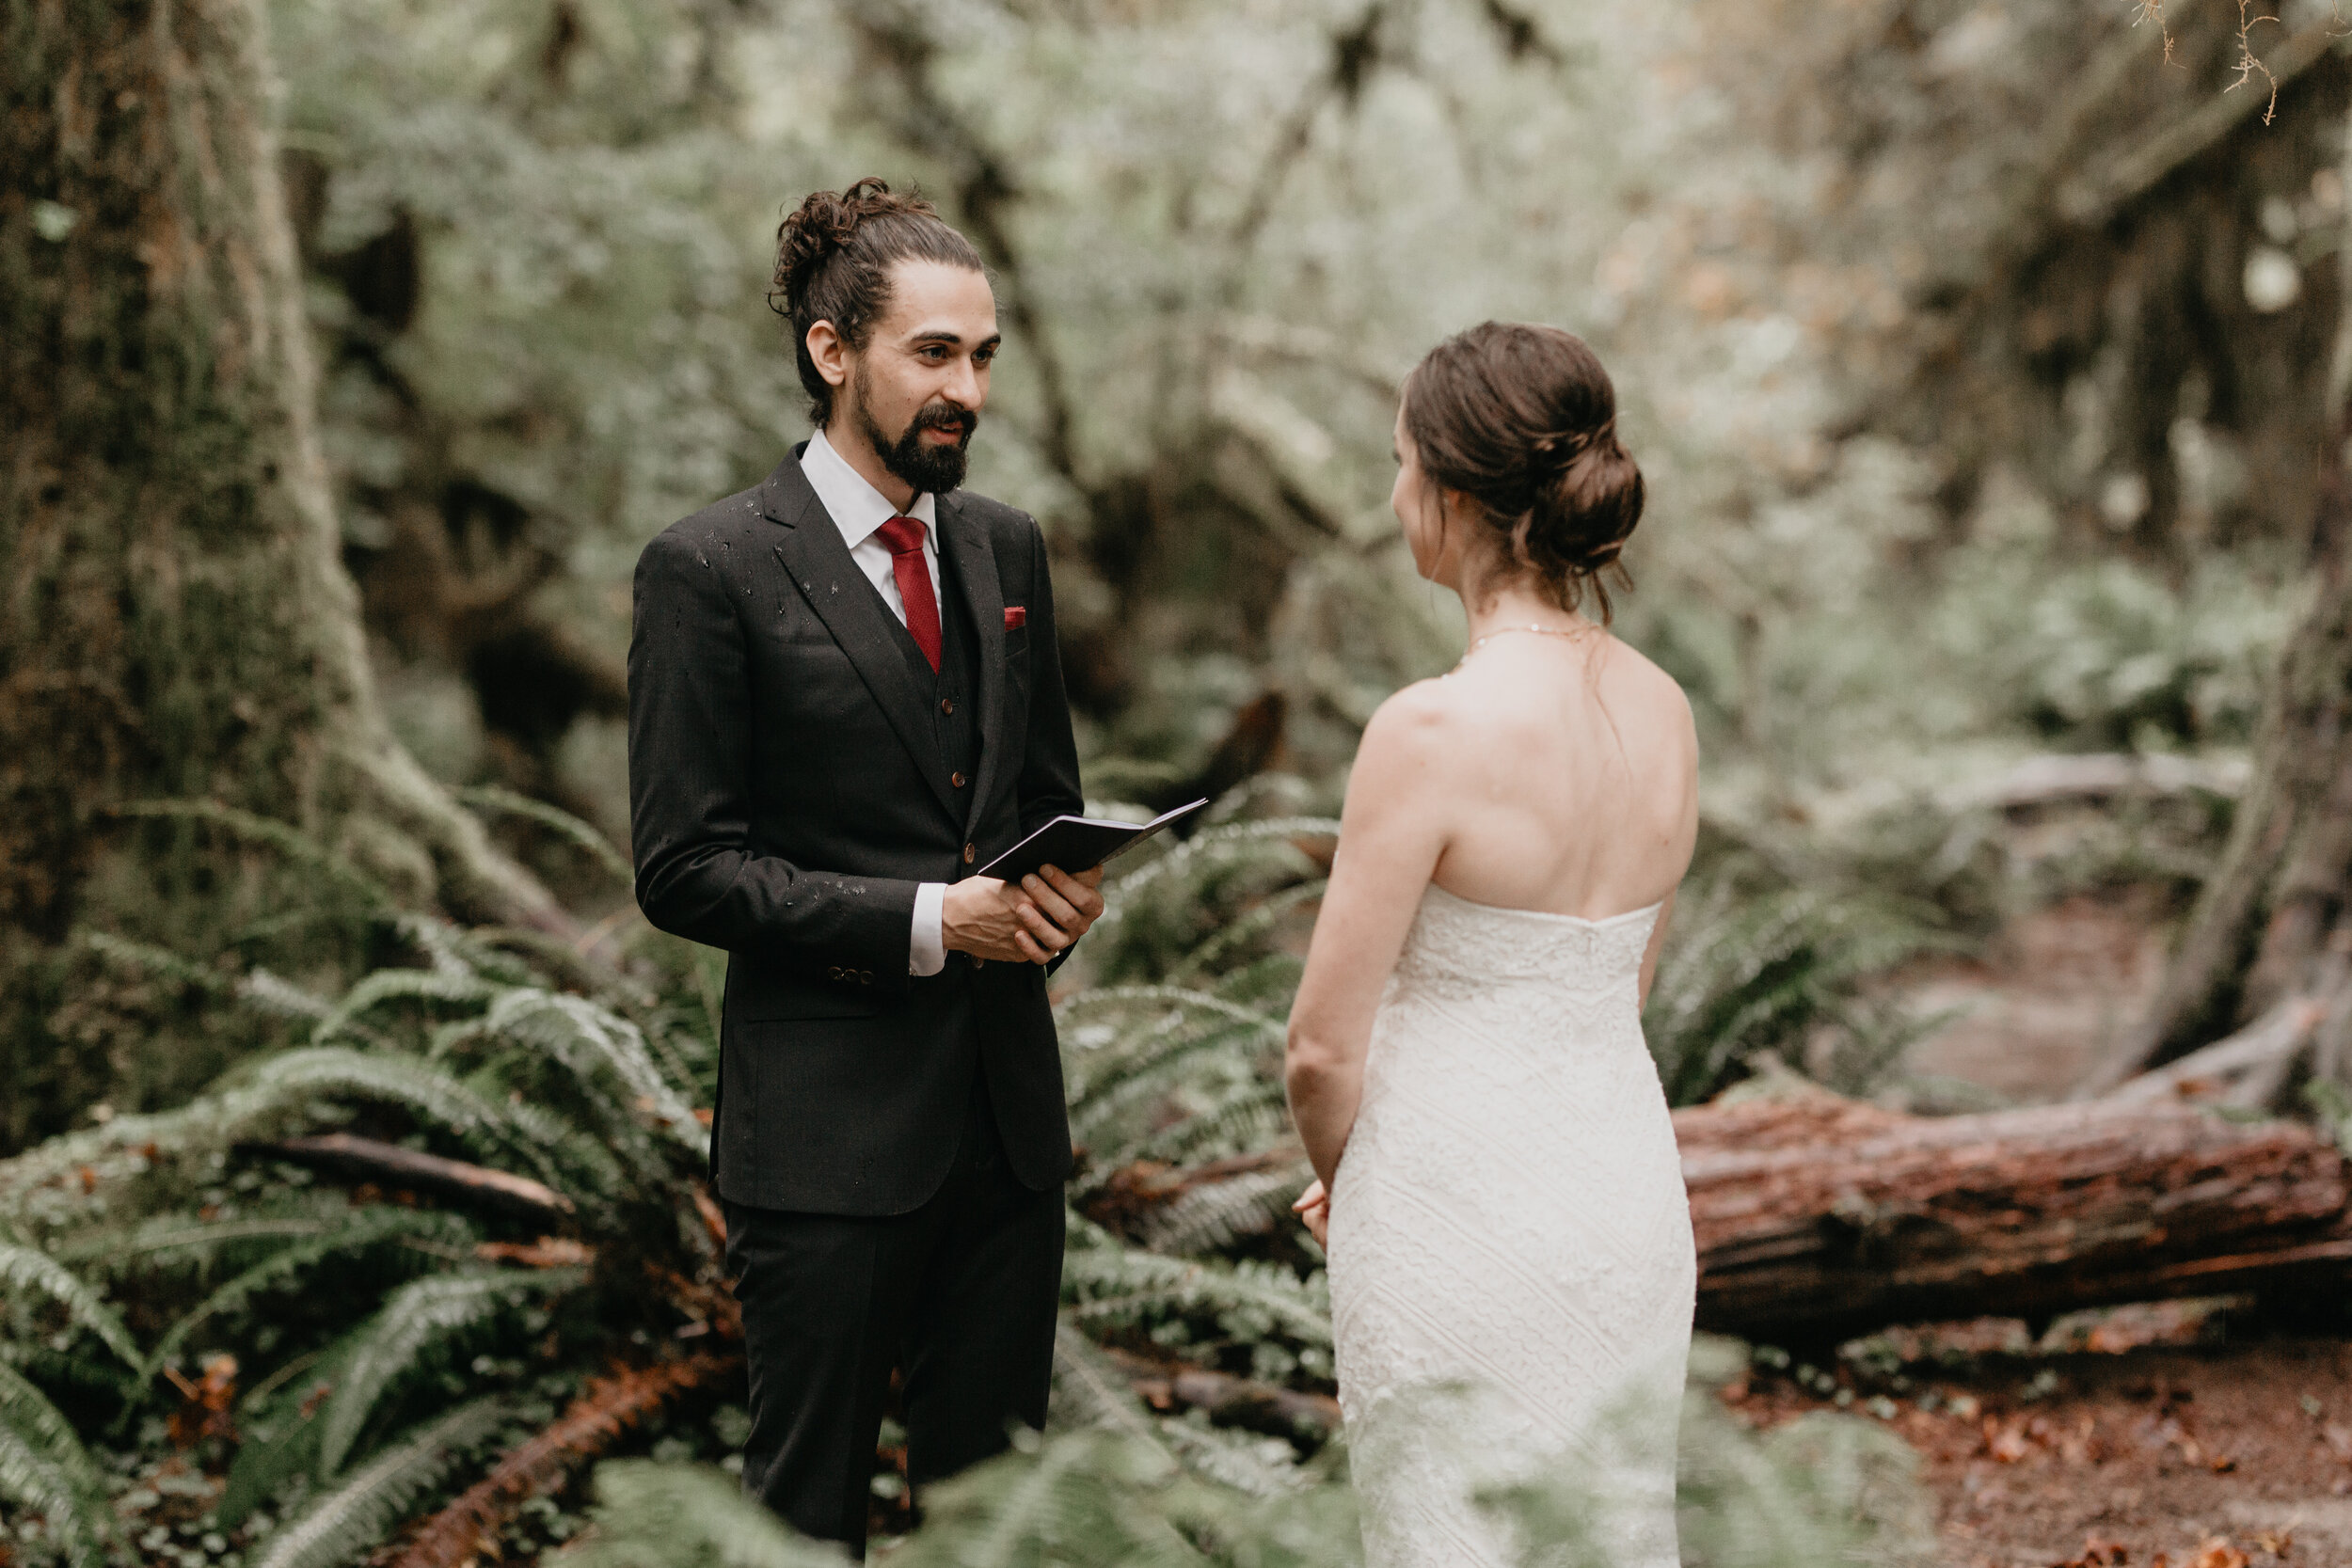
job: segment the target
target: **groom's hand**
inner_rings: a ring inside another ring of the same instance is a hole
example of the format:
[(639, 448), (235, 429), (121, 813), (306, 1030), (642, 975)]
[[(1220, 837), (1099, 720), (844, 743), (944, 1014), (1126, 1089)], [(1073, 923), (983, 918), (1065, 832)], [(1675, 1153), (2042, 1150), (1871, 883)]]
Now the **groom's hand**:
[(1074, 876), (1049, 866), (1016, 886), (993, 878), (970, 878), (946, 887), (942, 914), (943, 943), (948, 950), (968, 952), (980, 959), (1044, 963), (1074, 942), (1100, 916), (1104, 906), (1097, 890), (1103, 876), (1101, 867)]

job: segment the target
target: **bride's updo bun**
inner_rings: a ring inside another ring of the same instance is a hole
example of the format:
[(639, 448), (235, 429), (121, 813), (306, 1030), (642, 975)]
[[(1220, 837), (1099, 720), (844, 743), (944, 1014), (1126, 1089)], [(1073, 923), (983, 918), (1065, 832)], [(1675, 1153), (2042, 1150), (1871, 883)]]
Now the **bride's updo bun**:
[(1579, 608), (1588, 586), (1597, 597), (1604, 625), (1613, 614), (1606, 578), (1629, 583), (1618, 557), (1641, 517), (1645, 491), (1640, 469), (1616, 435), (1613, 386), (1592, 348), (1570, 332), (1545, 325), (1490, 321), (1438, 343), (1406, 378), (1403, 392), (1403, 420), (1428, 480), (1470, 498), (1508, 560), (1535, 579), (1546, 595), (1565, 610)]

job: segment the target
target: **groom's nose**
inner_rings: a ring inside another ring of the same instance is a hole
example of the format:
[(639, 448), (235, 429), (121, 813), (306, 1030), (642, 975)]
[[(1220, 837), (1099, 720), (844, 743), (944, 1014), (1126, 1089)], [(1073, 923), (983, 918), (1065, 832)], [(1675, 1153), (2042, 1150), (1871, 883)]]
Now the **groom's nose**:
[(977, 411), (986, 401), (985, 384), (980, 372), (969, 356), (954, 360), (947, 378), (940, 392), (941, 400), (962, 411)]

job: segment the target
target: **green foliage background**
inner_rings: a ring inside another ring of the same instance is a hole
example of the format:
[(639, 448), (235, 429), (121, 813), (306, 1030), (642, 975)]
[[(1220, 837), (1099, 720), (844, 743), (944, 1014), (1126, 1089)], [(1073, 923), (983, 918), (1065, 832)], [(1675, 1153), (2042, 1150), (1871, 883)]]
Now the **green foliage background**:
[[(1124, 870), (1058, 1001), (1078, 1139), (1057, 1431), (940, 1495), (907, 1558), (1001, 1560), (1349, 1561), (1354, 1536), (1338, 1449), (1151, 1414), (1104, 1348), (1323, 1393), (1332, 1378), (1320, 1254), (1284, 1218), (1307, 1171), (1288, 1142), (1276, 1068), (1356, 734), (1387, 693), (1452, 661), (1458, 620), (1409, 570), (1386, 506), (1396, 381), (1436, 339), (1489, 315), (1549, 320), (1588, 335), (1612, 365), (1652, 497), (1617, 629), (1690, 689), (1707, 752), (1703, 843), (1646, 1022), (1677, 1103), (1782, 1069), (1903, 1103), (1931, 1103), (1902, 1054), (1928, 1024), (1891, 999), (1888, 974), (2064, 891), (2144, 879), (2185, 895), (2228, 818), (2227, 792), (2025, 836), (1993, 801), (2013, 765), (2047, 751), (2234, 758), (2251, 736), (2271, 656), (2296, 607), (2281, 520), (2251, 515), (2219, 415), (2179, 414), (2171, 539), (2099, 511), (2132, 454), (2087, 393), (2065, 467), (1975, 463), (1867, 416), (1935, 282), (1903, 274), (1886, 204), (1835, 191), (1896, 167), (1957, 200), (1997, 186), (2012, 59), (1854, 79), (1843, 11), (1481, 0), (1019, 0), (944, 7), (834, 0), (271, 0), (289, 159), (346, 546), (399, 734), (599, 927), (581, 947), (439, 924), (285, 829), (175, 804), (173, 821), (248, 847), (218, 925), (167, 951), (93, 929), (58, 1029), (135, 1062), (199, 1039), (240, 1060), (199, 1099), (143, 1090), (0, 1167), (0, 1494), (23, 1560), (324, 1564), (353, 1560), (548, 1421), (596, 1370), (660, 1361), (711, 1334), (716, 1261), (693, 1196), (719, 960), (647, 931), (628, 904), (618, 674), (634, 554), (660, 526), (762, 475), (805, 430), (789, 359), (763, 301), (778, 205), (872, 172), (926, 188), (990, 256), (1009, 338), (972, 483), (1039, 514), (1052, 540), (1091, 793), (1115, 811), (1200, 777), (1250, 705), (1279, 698), (1281, 741), (1193, 838)], [(1751, 1440), (1700, 1395), (1689, 1417), (1684, 1496), (1694, 1562), (1902, 1561), (1920, 1527), (1901, 1457), (1859, 1418)], [(741, 1413), (713, 1394), (603, 1473), (592, 1563), (804, 1560), (694, 1461), (724, 1461)], [(498, 1168), (561, 1194), (567, 1217), (387, 1195), (283, 1157), (282, 1139), (342, 1130)], [(1881, 142), (1803, 122), (1768, 136), (1719, 62), (1750, 25), (1821, 72)], [(231, 1424), (167, 1462), (183, 1381), (226, 1354), (238, 1364)], [(1115, 1178), (1226, 1162), (1240, 1172), (1141, 1217), (1118, 1206)], [(2104, 33), (2069, 0), (2014, 6), (2013, 55)], [(1575, 1497), (1539, 1489), (1507, 1503), (1571, 1561)], [(509, 1530), (516, 1553), (550, 1549), (584, 1521), (550, 1500)], [(1968, 115), (1969, 156), (1915, 168)], [(1962, 8), (1923, 6), (1921, 27), (1948, 38)]]

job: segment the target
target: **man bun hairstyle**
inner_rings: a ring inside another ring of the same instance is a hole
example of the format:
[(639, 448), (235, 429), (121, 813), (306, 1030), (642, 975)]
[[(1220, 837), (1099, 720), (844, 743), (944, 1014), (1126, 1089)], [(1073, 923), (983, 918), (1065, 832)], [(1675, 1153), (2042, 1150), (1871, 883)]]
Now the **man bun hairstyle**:
[(820, 428), (830, 421), (834, 389), (818, 373), (806, 344), (808, 332), (818, 321), (828, 321), (850, 348), (862, 351), (890, 301), (890, 270), (903, 259), (928, 260), (986, 273), (984, 262), (970, 243), (916, 193), (895, 194), (882, 179), (867, 176), (840, 192), (813, 192), (779, 224), (777, 259), (768, 303), (791, 325), (799, 376), (811, 400), (810, 418)]
[(1489, 321), (1440, 342), (1408, 375), (1403, 393), (1403, 420), (1424, 474), (1437, 484), (1468, 495), (1510, 561), (1563, 610), (1578, 610), (1588, 587), (1596, 595), (1604, 626), (1613, 618), (1608, 578), (1630, 586), (1619, 557), (1643, 511), (1645, 488), (1639, 467), (1616, 436), (1613, 385), (1591, 347), (1570, 332), (1545, 325)]

